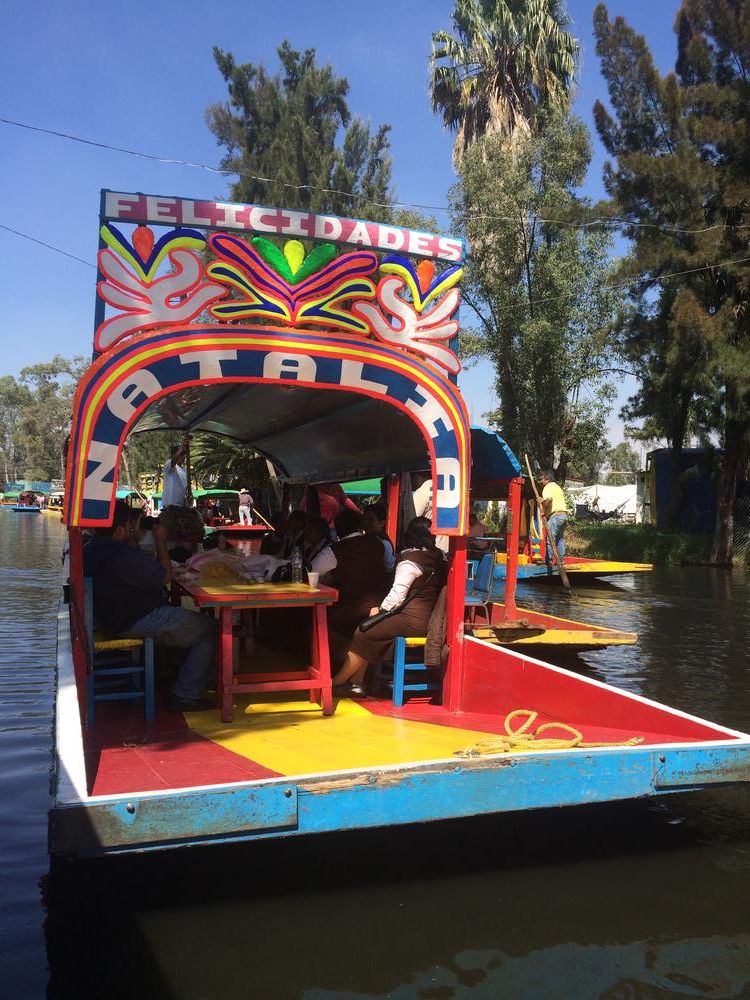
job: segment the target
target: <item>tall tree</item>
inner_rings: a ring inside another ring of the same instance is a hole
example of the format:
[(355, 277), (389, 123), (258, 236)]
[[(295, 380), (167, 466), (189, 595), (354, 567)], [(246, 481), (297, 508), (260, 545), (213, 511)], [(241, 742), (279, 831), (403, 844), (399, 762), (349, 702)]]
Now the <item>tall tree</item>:
[(604, 231), (546, 221), (554, 218), (575, 222), (587, 206), (576, 193), (585, 175), (591, 155), (587, 129), (577, 118), (557, 114), (539, 122), (540, 132), (512, 149), (501, 135), (488, 136), (469, 149), (462, 162), (461, 182), (453, 192), (454, 224), (468, 238), (470, 253), (463, 298), (476, 315), (478, 325), (461, 339), (465, 355), (489, 357), (495, 369), (500, 410), (490, 416), (515, 451), (528, 451), (564, 479), (568, 464), (602, 447), (607, 398), (611, 396), (611, 352), (607, 336), (618, 296), (609, 288), (611, 237)]
[(88, 364), (87, 359), (79, 356), (69, 359), (56, 355), (51, 361), (26, 367), (20, 372), (20, 382), (28, 391), (27, 401), (23, 408), (19, 431), (19, 437), (24, 453), (24, 461), (29, 478), (47, 480), (65, 477), (63, 450), (70, 425), (72, 401), (76, 386)]
[(11, 375), (0, 377), (0, 469), (6, 483), (18, 481), (24, 471), (24, 456), (21, 431), (24, 413), (31, 403), (31, 395), (28, 387), (20, 383)]
[(724, 450), (713, 558), (716, 563), (731, 562), (732, 501), (737, 471), (750, 455), (750, 322), (747, 235), (750, 218), (750, 0), (684, 0), (677, 17), (678, 50), (677, 73), (663, 78), (656, 71), (647, 44), (621, 17), (611, 22), (603, 3), (595, 9), (594, 26), (603, 75), (607, 81), (612, 112), (597, 101), (594, 111), (599, 133), (614, 162), (605, 165), (605, 184), (617, 211), (628, 220), (633, 249), (622, 270), (623, 278), (634, 277), (633, 307), (621, 328), (625, 349), (632, 359), (641, 358), (641, 389), (631, 401), (628, 415), (647, 417), (649, 436), (666, 436), (672, 448), (675, 482), (680, 474), (679, 454), (691, 419), (719, 434)]
[(607, 476), (607, 483), (611, 485), (627, 485), (635, 483), (637, 473), (640, 468), (640, 455), (627, 441), (623, 441), (606, 451), (606, 462), (609, 468)]
[[(314, 49), (297, 52), (284, 40), (277, 51), (282, 71), (272, 76), (262, 64), (238, 64), (232, 54), (215, 47), (212, 54), (228, 87), (229, 101), (208, 106), (205, 120), (225, 153), (220, 165), (240, 178), (230, 186), (232, 199), (244, 202), (282, 205), (303, 210), (351, 215), (372, 215), (371, 202), (387, 205), (391, 202), (391, 163), (388, 134), (391, 126), (381, 125), (373, 135), (364, 121), (351, 116), (347, 102), (349, 83), (335, 74), (330, 66), (318, 66)], [(379, 209), (379, 218), (387, 210)]]
[(441, 115), (445, 126), (456, 133), (454, 159), (457, 165), (469, 147), (482, 136), (494, 134), (524, 137), (531, 133), (538, 111), (567, 110), (579, 51), (578, 41), (565, 30), (568, 20), (563, 0), (456, 0), (452, 18), (455, 34), (440, 30), (432, 35), (431, 78), (430, 84), (433, 110)]

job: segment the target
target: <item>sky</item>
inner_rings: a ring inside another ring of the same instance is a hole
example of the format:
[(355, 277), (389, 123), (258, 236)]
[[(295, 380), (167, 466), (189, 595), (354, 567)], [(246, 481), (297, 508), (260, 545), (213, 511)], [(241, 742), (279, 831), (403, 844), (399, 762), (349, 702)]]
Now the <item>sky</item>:
[[(395, 186), (399, 202), (444, 207), (454, 176), (451, 164), (452, 139), (430, 108), (427, 71), (431, 32), (450, 27), (451, 0), (381, 0), (376, 4), (338, 0), (286, 0), (282, 4), (255, 0), (215, 0), (211, 5), (193, 0), (132, 0), (127, 4), (101, 0), (70, 0), (62, 3), (0, 0), (2, 32), (0, 38), (0, 117), (158, 156), (217, 166), (221, 153), (203, 120), (205, 106), (226, 99), (226, 88), (212, 57), (213, 45), (232, 51), (239, 62), (262, 62), (275, 71), (277, 45), (286, 37), (296, 49), (316, 48), (320, 64), (328, 62), (350, 82), (349, 108), (374, 126), (390, 122)], [(202, 168), (158, 163), (0, 123), (0, 232), (2, 344), (0, 375), (17, 375), (22, 367), (61, 355), (90, 354), (92, 344), (99, 196), (100, 188), (207, 199), (226, 199), (230, 180)], [(609, 0), (610, 16), (622, 15), (646, 37), (662, 72), (674, 64), (675, 42), (672, 28), (679, 0)], [(593, 0), (567, 0), (573, 31), (582, 44), (582, 60), (575, 111), (593, 129), (591, 109), (596, 98), (607, 99), (592, 39)], [(462, 374), (460, 382), (473, 422), (495, 406), (491, 367), (485, 362)], [(604, 154), (595, 137), (595, 153), (584, 192), (594, 199), (603, 195), (601, 176)], [(633, 388), (625, 382), (608, 427), (612, 445), (623, 438), (616, 410)], [(9, 227), (81, 258), (72, 259), (9, 232)], [(432, 210), (443, 233), (451, 231), (447, 212)]]

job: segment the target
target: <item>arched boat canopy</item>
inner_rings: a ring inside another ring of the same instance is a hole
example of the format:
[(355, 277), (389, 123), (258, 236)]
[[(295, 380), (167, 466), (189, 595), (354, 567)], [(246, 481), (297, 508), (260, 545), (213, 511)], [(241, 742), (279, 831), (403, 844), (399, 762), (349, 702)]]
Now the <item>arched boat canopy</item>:
[(67, 470), (66, 519), (71, 526), (101, 526), (111, 523), (121, 448), (130, 430), (209, 431), (229, 436), (268, 456), (289, 482), (343, 481), (431, 467), (433, 480), (433, 530), (455, 536), (466, 532), (471, 441), (467, 414), (456, 384), (459, 293), (464, 247), (462, 240), (378, 223), (283, 209), (104, 190), (101, 198), (94, 360), (76, 392)]
[(96, 527), (111, 522), (122, 443), (131, 430), (211, 431), (241, 440), (269, 457), (289, 481), (301, 482), (339, 481), (431, 467), (435, 483), (434, 529), (448, 535), (462, 533), (466, 526), (470, 440), (468, 417), (457, 387), (426, 361), (384, 345), (341, 334), (267, 328), (192, 326), (188, 329), (138, 336), (103, 353), (86, 373), (76, 392), (68, 471), (67, 518), (70, 525)]

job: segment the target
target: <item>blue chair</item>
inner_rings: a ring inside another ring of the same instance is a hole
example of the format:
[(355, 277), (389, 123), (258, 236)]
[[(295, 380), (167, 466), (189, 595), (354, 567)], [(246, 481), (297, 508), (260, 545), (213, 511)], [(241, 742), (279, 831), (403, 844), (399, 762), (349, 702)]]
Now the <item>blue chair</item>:
[(488, 625), (491, 621), (493, 600), (492, 596), (494, 577), (495, 554), (490, 552), (484, 554), (474, 575), (473, 580), (469, 581), (465, 598), (465, 605), (471, 609), (471, 622), (475, 619), (476, 610), (481, 607), (483, 609)]
[(144, 699), (146, 720), (153, 720), (155, 713), (154, 682), (154, 654), (153, 639), (149, 637), (109, 637), (94, 631), (93, 601), (93, 585), (91, 578), (84, 578), (84, 619), (87, 648), (87, 723), (90, 728), (94, 723), (95, 701), (115, 700)]
[[(384, 682), (392, 689), (392, 699), (394, 707), (403, 707), (406, 692), (439, 692), (442, 687), (442, 672), (441, 668), (425, 665), (424, 658), (425, 637), (410, 637), (398, 636), (394, 638), (393, 671), (393, 678), (384, 678)], [(406, 655), (409, 650), (422, 650), (421, 659), (415, 661)], [(420, 678), (408, 679), (409, 674), (419, 674)]]

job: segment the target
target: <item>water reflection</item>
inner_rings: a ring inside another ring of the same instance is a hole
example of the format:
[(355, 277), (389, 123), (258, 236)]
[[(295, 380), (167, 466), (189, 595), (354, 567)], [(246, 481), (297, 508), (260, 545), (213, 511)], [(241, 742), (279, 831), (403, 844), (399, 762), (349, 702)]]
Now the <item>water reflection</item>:
[[(60, 955), (51, 950), (54, 971), (85, 996), (92, 987), (108, 998), (132, 996), (127, 971), (135, 959), (143, 971), (139, 996), (187, 998), (262, 997), (570, 997), (744, 996), (750, 985), (750, 954), (745, 900), (750, 886), (749, 844), (734, 840), (717, 851), (706, 824), (697, 830), (682, 813), (690, 799), (682, 795), (670, 812), (639, 803), (527, 814), (277, 844), (270, 843), (77, 866), (51, 911), (63, 923)], [(87, 935), (70, 940), (68, 920), (75, 892), (75, 915), (83, 914)]]

